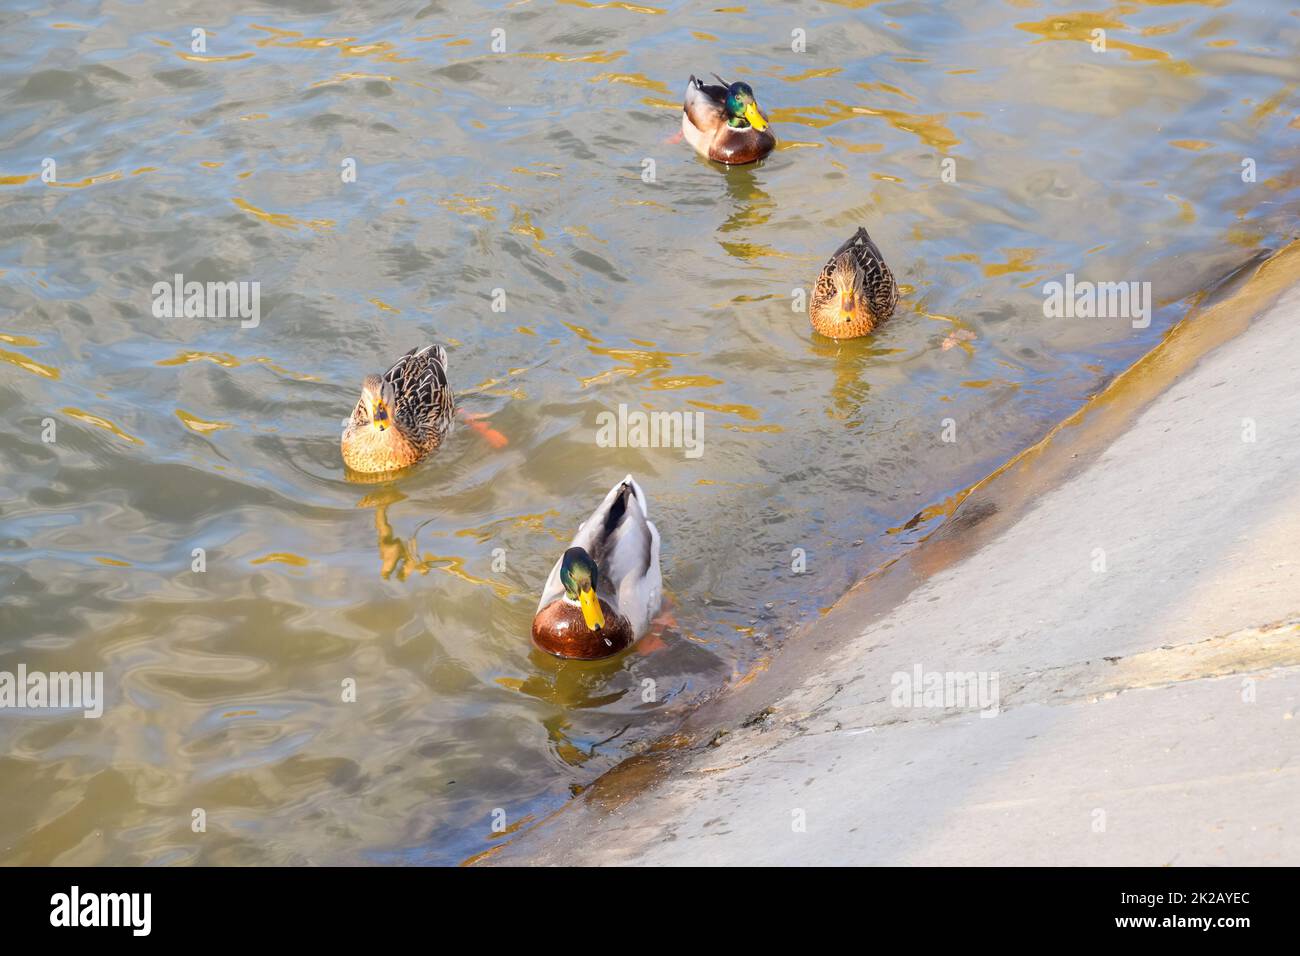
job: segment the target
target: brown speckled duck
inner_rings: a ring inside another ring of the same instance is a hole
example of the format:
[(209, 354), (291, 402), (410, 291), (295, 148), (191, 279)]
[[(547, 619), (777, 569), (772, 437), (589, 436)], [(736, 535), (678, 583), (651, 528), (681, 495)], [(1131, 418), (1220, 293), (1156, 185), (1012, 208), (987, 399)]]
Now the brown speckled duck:
[(767, 120), (758, 107), (751, 87), (744, 82), (727, 83), (715, 74), (721, 86), (707, 85), (693, 75), (689, 79), (683, 106), (682, 130), (685, 140), (701, 155), (715, 161), (730, 165), (753, 163), (767, 156), (777, 143)]
[(880, 323), (892, 315), (899, 297), (898, 286), (879, 249), (871, 239), (866, 229), (861, 228), (836, 251), (819, 275), (809, 302), (809, 314), (812, 326), (818, 333), (831, 338), (843, 339), (867, 335)]
[(370, 474), (395, 471), (414, 464), (439, 447), (452, 430), (455, 410), (454, 397), (447, 379), (447, 353), (441, 345), (430, 345), (418, 350), (413, 349), (400, 358), (383, 376), (369, 375), (363, 381), (362, 394), (342, 434), (341, 445), (344, 462), (352, 471)]
[(660, 539), (657, 527), (646, 518), (646, 498), (630, 474), (616, 485), (579, 529), (569, 547), (551, 569), (532, 626), (532, 640), (538, 648), (560, 658), (591, 660), (612, 656), (638, 641), (647, 631), (662, 602), (662, 578), (660, 566)]

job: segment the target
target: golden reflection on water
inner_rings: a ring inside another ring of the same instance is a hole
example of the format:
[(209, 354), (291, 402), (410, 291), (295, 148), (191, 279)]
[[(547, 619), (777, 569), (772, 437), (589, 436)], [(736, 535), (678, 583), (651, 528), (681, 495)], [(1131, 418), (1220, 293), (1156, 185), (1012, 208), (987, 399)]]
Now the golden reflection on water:
[(583, 64), (592, 63), (603, 64), (615, 62), (628, 54), (626, 50), (611, 51), (601, 51), (585, 54), (565, 54), (549, 52), (529, 52), (510, 54), (509, 55), (526, 59), (537, 59), (559, 64), (567, 64), (574, 63)]
[(116, 424), (108, 419), (74, 407), (65, 407), (59, 410), (64, 415), (103, 430), (107, 431), (120, 438), (133, 444), (140, 445), (145, 444), (142, 440), (128, 433)]
[(406, 499), (406, 495), (389, 487), (377, 493), (365, 496), (358, 503), (357, 508), (375, 508), (375, 525), (378, 536), (378, 549), (380, 557), (380, 577), (386, 580), (396, 572), (398, 580), (405, 581), (411, 573), (427, 574), (432, 562), (420, 558), (417, 542), (413, 539), (405, 539), (395, 533), (388, 517), (388, 510), (391, 505)]
[[(1053, 40), (1082, 42), (1090, 45), (1102, 42), (1101, 35), (1094, 33), (1099, 30), (1120, 32), (1128, 29), (1127, 25), (1116, 17), (1102, 13), (1083, 12), (1057, 15), (1042, 21), (1018, 23), (1017, 28), (1036, 34), (1041, 38), (1040, 42)], [(1167, 51), (1111, 38), (1107, 33), (1104, 40), (1106, 52), (1113, 49), (1122, 51), (1135, 60), (1154, 61), (1181, 75), (1191, 75), (1196, 71), (1190, 64), (1173, 58)], [(1178, 28), (1178, 24), (1172, 24), (1167, 32), (1172, 32)], [(1155, 31), (1144, 35), (1161, 35)]]
[(289, 369), (275, 362), (271, 357), (254, 355), (241, 359), (228, 353), (218, 353), (202, 351), (182, 351), (171, 358), (158, 360), (153, 363), (161, 367), (181, 366), (197, 362), (209, 362), (225, 368), (240, 368), (245, 362), (266, 367), (279, 374), (299, 381), (308, 382), (319, 381), (318, 376)]
[(181, 409), (176, 409), (175, 413), (178, 419), (189, 429), (201, 434), (232, 428), (232, 423), (206, 420)]
[(666, 10), (650, 6), (630, 3), (619, 0), (608, 0), (608, 2), (591, 2), (591, 0), (558, 0), (560, 4), (580, 7), (591, 10), (618, 10), (654, 16), (667, 14)]
[(218, 63), (231, 62), (249, 59), (253, 57), (254, 53), (248, 52), (226, 55), (215, 55), (201, 54), (182, 51), (175, 51), (175, 55), (183, 60), (198, 63)]
[(15, 366), (25, 371), (45, 378), (58, 380), (61, 374), (58, 368), (41, 363), (22, 354), (0, 348), (0, 360)]
[(785, 107), (771, 111), (773, 123), (787, 123), (822, 129), (859, 117), (881, 117), (897, 130), (914, 135), (924, 143), (942, 152), (950, 150), (961, 142), (946, 123), (946, 116), (915, 113), (882, 107), (851, 105), (835, 100), (826, 100), (823, 105), (811, 106)]
[(661, 81), (653, 79), (641, 73), (628, 73), (604, 72), (591, 77), (588, 82), (595, 83), (625, 84), (661, 93), (667, 95), (671, 94), (669, 87)]
[(231, 201), (239, 208), (261, 220), (279, 228), (293, 230), (301, 227), (316, 231), (332, 228), (336, 224), (334, 220), (325, 219), (317, 219), (303, 220), (289, 214), (272, 212), (257, 207), (242, 198), (234, 197)]
[(250, 561), (251, 565), (281, 564), (297, 568), (307, 567), (311, 563), (308, 557), (289, 552), (273, 552), (261, 556)]

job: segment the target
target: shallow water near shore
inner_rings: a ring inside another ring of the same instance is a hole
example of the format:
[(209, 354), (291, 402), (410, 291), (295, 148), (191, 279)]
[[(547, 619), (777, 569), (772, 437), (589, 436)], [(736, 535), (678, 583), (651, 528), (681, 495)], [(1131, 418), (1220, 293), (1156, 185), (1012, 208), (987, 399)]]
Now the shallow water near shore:
[[(657, 4), (561, 2), (262, 6), (216, 20), (209, 6), (11, 5), (0, 25), (0, 669), (103, 671), (105, 714), (0, 710), (0, 863), (453, 863), (490, 849), (678, 721), (687, 708), (764, 667), (792, 626), (815, 619), (854, 579), (935, 528), (954, 496), (1067, 415), (1227, 276), (1295, 235), (1300, 18), (1285, 2), (1136, 3), (1092, 10), (1029, 0), (938, 12), (914, 3)], [(548, 568), (607, 488), (630, 471), (644, 485), (664, 540), (663, 571), (676, 625), (609, 663), (565, 664), (530, 650), (529, 623)], [(337, 438), (364, 376), (427, 340), (446, 343), (461, 405), (509, 439), (502, 449), (462, 426), (432, 462), (393, 478), (360, 483), (343, 474)], [(791, 300), (857, 225), (867, 225), (906, 291), (893, 320), (872, 338), (839, 344), (815, 337)], [(686, 76), (714, 72), (752, 84), (781, 145), (762, 165), (725, 171), (674, 141)], [(1126, 318), (1044, 318), (1042, 285), (1071, 273), (1080, 281), (1150, 282), (1155, 307), (1148, 328)], [(175, 277), (260, 283), (260, 321), (154, 317), (152, 288)], [(606, 448), (597, 442), (598, 415), (633, 410), (701, 414), (701, 455), (684, 448)]]

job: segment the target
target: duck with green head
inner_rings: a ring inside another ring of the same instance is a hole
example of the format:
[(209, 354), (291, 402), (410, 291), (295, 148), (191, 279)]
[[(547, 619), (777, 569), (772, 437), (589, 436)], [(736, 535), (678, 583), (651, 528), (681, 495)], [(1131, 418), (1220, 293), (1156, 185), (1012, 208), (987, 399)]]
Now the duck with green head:
[(752, 88), (744, 82), (727, 83), (715, 74), (721, 86), (706, 84), (692, 74), (689, 80), (683, 106), (682, 129), (684, 137), (701, 156), (729, 165), (739, 165), (755, 162), (767, 156), (777, 143), (766, 117), (758, 107)]
[(662, 601), (662, 578), (659, 561), (660, 543), (658, 529), (646, 518), (646, 498), (630, 474), (612, 489), (590, 517), (581, 524), (568, 549), (555, 564), (549, 576), (532, 625), (532, 639), (540, 649), (558, 657), (591, 660), (612, 656), (628, 647), (645, 634)]

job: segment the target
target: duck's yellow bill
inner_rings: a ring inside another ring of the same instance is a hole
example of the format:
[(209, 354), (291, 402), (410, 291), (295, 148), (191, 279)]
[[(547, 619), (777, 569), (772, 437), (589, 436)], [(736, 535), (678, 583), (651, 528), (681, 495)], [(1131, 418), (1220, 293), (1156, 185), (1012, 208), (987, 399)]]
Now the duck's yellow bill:
[(592, 588), (585, 588), (579, 591), (579, 605), (588, 629), (595, 630), (603, 628), (605, 624), (605, 620), (598, 598)]
[(759, 111), (756, 105), (752, 102), (745, 105), (744, 114), (746, 120), (753, 128), (761, 132), (765, 130), (769, 124)]

